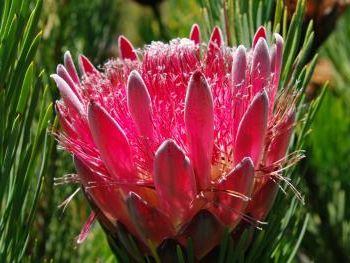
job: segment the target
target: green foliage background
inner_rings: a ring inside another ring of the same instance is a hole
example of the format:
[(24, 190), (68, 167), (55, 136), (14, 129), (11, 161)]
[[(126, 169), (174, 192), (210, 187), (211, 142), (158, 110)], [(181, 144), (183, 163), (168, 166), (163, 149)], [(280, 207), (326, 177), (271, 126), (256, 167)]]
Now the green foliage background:
[[(319, 90), (317, 99), (311, 100), (303, 94), (312, 75), (316, 59), (309, 61), (311, 44), (314, 37), (311, 24), (302, 31), (304, 1), (299, 1), (299, 6), (293, 19), (289, 20), (281, 1), (265, 0), (260, 1), (232, 0), (217, 1), (201, 0), (166, 0), (158, 8), (140, 5), (133, 1), (119, 0), (1, 0), (0, 5), (0, 238), (0, 262), (116, 262), (101, 228), (96, 223), (85, 244), (77, 245), (75, 239), (88, 216), (90, 210), (82, 195), (78, 194), (64, 212), (58, 205), (76, 190), (71, 186), (54, 186), (54, 179), (68, 173), (74, 173), (71, 157), (59, 149), (50, 131), (58, 128), (52, 104), (58, 97), (58, 92), (48, 76), (55, 71), (56, 65), (62, 61), (64, 52), (69, 49), (76, 58), (81, 52), (89, 57), (95, 65), (100, 65), (109, 57), (116, 56), (116, 43), (118, 34), (124, 34), (138, 47), (153, 40), (167, 40), (174, 37), (186, 37), (193, 22), (199, 23), (204, 31), (204, 38), (208, 39), (211, 29), (215, 25), (220, 25), (227, 36), (226, 41), (232, 45), (240, 43), (249, 45), (256, 28), (263, 23), (267, 27), (270, 41), (272, 32), (281, 32), (286, 42), (286, 51), (283, 58), (284, 64), (280, 86), (286, 89), (294, 87), (301, 92), (299, 119), (291, 149), (307, 149), (307, 157), (298, 167), (285, 173), (305, 195), (305, 206), (298, 200), (288, 187), (282, 186), (288, 194), (280, 194), (263, 230), (255, 233), (255, 239), (248, 254), (243, 253), (245, 234), (234, 252), (229, 237), (222, 241), (219, 262), (298, 262), (322, 262), (347, 261), (350, 257), (350, 194), (349, 168), (350, 164), (350, 48), (350, 11), (345, 14), (328, 40), (319, 51), (321, 58), (330, 62), (333, 79), (325, 93)], [(228, 9), (227, 18), (222, 11)]]

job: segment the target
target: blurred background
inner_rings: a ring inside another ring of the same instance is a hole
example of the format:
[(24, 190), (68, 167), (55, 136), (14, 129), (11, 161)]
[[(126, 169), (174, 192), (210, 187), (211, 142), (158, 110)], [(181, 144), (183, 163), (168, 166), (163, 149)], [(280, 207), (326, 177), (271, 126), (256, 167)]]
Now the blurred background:
[[(79, 54), (85, 54), (96, 65), (102, 65), (108, 58), (117, 56), (117, 38), (121, 33), (131, 40), (136, 48), (155, 40), (165, 41), (177, 37), (187, 37), (193, 22), (199, 23), (204, 29), (204, 40), (208, 34), (211, 25), (220, 23), (221, 15), (216, 9), (216, 1), (200, 0), (48, 0), (9, 1), (1, 0), (0, 48), (1, 152), (0, 202), (1, 206), (0, 243), (0, 262), (24, 261), (29, 262), (116, 262), (99, 225), (94, 223), (91, 233), (83, 244), (76, 244), (76, 238), (89, 215), (90, 210), (82, 194), (78, 193), (65, 209), (58, 206), (75, 191), (75, 187), (68, 185), (54, 185), (54, 179), (69, 173), (74, 173), (71, 157), (57, 146), (51, 132), (57, 128), (52, 104), (58, 97), (58, 91), (48, 76), (56, 70), (57, 63), (62, 63), (64, 51), (69, 50), (76, 59)], [(311, 102), (320, 96), (322, 87), (328, 83), (313, 122), (309, 128), (302, 147), (306, 150), (306, 158), (300, 162), (296, 172), (299, 190), (305, 196), (305, 204), (296, 206), (294, 213), (298, 219), (308, 217), (300, 236), (292, 262), (350, 262), (350, 62), (350, 10), (348, 1), (324, 0), (306, 1), (301, 32), (307, 32), (307, 22), (313, 20), (314, 39), (304, 63), (309, 64), (317, 52), (318, 56), (314, 73), (306, 90), (306, 100)], [(266, 2), (271, 2), (271, 10), (264, 11), (262, 22), (276, 19), (274, 10), (276, 1), (262, 1), (264, 7)], [(298, 1), (283, 1), (287, 11), (279, 15), (287, 17), (294, 12)], [(299, 233), (302, 226), (292, 220), (292, 224)], [(257, 9), (252, 8), (249, 12), (258, 17)], [(242, 1), (237, 1), (242, 8), (249, 8)], [(273, 257), (274, 262), (285, 262)]]

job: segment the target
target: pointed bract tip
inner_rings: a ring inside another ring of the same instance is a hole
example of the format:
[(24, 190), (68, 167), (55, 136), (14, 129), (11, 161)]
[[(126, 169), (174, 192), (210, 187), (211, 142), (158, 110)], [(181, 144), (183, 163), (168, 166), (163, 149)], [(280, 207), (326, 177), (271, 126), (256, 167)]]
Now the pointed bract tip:
[(191, 77), (191, 80), (198, 80), (202, 78), (205, 78), (204, 74), (199, 70), (195, 70), (197, 71), (194, 71)]
[(106, 113), (104, 109), (98, 105), (95, 101), (91, 100), (90, 100), (87, 107), (87, 111), (88, 121), (90, 124), (91, 126), (91, 123), (94, 123), (96, 118), (95, 118), (98, 112), (101, 112)]
[(62, 77), (57, 74), (51, 74), (50, 76), (55, 82), (62, 96), (66, 103), (70, 103), (73, 107), (75, 107), (78, 112), (82, 112), (83, 107), (79, 100), (73, 91), (67, 83)]
[(60, 72), (64, 69), (66, 68), (61, 64), (58, 64), (56, 68), (56, 72), (59, 76), (59, 72)]
[(269, 103), (269, 100), (267, 92), (264, 88), (263, 90), (256, 95), (253, 99), (252, 103), (250, 104), (252, 104), (257, 100), (261, 100), (264, 105), (265, 106), (267, 107)]
[[(234, 55), (232, 66), (233, 68), (238, 66), (243, 63), (243, 65), (240, 65), (246, 67), (247, 66), (246, 56), (246, 48), (242, 45), (240, 45), (235, 51), (233, 57)], [(241, 77), (244, 78), (244, 76)], [(238, 63), (239, 65), (237, 65)]]
[(64, 57), (71, 57), (71, 52), (68, 50), (67, 49), (64, 53)]
[(259, 39), (262, 38), (266, 40), (266, 30), (264, 26), (260, 26), (256, 32), (253, 39), (253, 48), (255, 47)]
[(155, 154), (157, 156), (162, 153), (166, 151), (171, 152), (175, 150), (181, 151), (182, 152), (181, 148), (178, 145), (173, 139), (168, 139), (164, 141), (163, 142), (158, 148)]
[(79, 66), (80, 70), (83, 75), (86, 74), (91, 74), (98, 73), (97, 69), (94, 66), (89, 59), (85, 56), (81, 54), (79, 56)]
[(66, 52), (65, 50), (64, 57), (64, 61), (66, 62), (68, 60), (72, 60), (72, 58), (71, 54), (69, 50), (67, 50)]
[(190, 79), (185, 100), (186, 105), (189, 97), (189, 96), (193, 89), (199, 90), (198, 89), (202, 90), (202, 89), (206, 91), (206, 93), (210, 96), (210, 100), (212, 103), (212, 93), (210, 88), (208, 84), (205, 76), (200, 70), (196, 70), (192, 75)]
[(95, 112), (98, 110), (103, 110), (94, 100), (90, 100), (88, 104), (88, 116), (90, 116)]
[(79, 60), (82, 61), (86, 61), (90, 63), (91, 64), (92, 64), (90, 60), (84, 55), (83, 54), (79, 54)]
[(140, 135), (145, 137), (152, 138), (153, 136), (152, 108), (151, 102), (151, 98), (149, 94), (148, 90), (140, 74), (134, 69), (129, 75), (127, 83), (127, 103), (129, 111), (132, 117)]
[[(65, 82), (58, 74), (51, 74), (50, 77), (51, 78), (55, 81), (56, 85), (60, 92), (63, 92), (61, 91)], [(63, 94), (60, 95), (63, 96)], [(68, 87), (68, 84), (67, 85)]]
[(125, 36), (121, 35), (118, 38), (119, 57), (122, 59), (138, 60), (137, 59), (137, 55), (132, 44)]
[(198, 24), (196, 23), (194, 23), (191, 28), (191, 32), (195, 30), (199, 30), (200, 28)]
[[(61, 92), (66, 88), (70, 89), (68, 85), (62, 77), (61, 77), (57, 74), (51, 74), (50, 76), (55, 82), (58, 88)], [(63, 94), (60, 95), (63, 96)]]
[(244, 46), (240, 45), (235, 51), (233, 56), (232, 69), (232, 81), (234, 86), (237, 87), (241, 87), (245, 85), (246, 79), (247, 60), (246, 49)]
[(231, 72), (234, 74), (238, 74), (236, 77), (239, 79), (243, 79), (245, 78), (245, 74), (244, 73), (246, 69), (247, 65), (247, 60), (246, 49), (244, 46), (240, 45), (235, 51), (233, 56), (232, 70), (235, 71), (239, 71), (237, 72)]
[(140, 82), (142, 81), (143, 83), (143, 80), (140, 74), (137, 70), (132, 70), (129, 75), (128, 78), (128, 82), (126, 83), (129, 83), (133, 81), (140, 81)]
[(283, 45), (284, 41), (282, 36), (278, 33), (274, 33), (274, 35), (275, 43), (279, 43)]
[(263, 48), (267, 50), (268, 50), (268, 46), (267, 42), (265, 38), (259, 38), (256, 43), (254, 51), (255, 50), (256, 50), (260, 48), (260, 49)]
[(56, 81), (57, 77), (59, 77), (58, 74), (53, 73), (55, 74), (50, 74), (50, 78), (51, 78)]
[(66, 51), (64, 54), (64, 65), (67, 71), (74, 83), (79, 84), (80, 84), (79, 76), (78, 76), (74, 63), (73, 59), (71, 55), (70, 51)]
[[(139, 90), (141, 88), (146, 94), (148, 102), (148, 103), (150, 102), (150, 98), (147, 87), (146, 86), (141, 75), (140, 74), (137, 70), (132, 70), (129, 75), (128, 78), (127, 83), (128, 99), (130, 99), (131, 92), (135, 90), (135, 89)], [(138, 95), (140, 95), (139, 93)], [(144, 95), (143, 93), (142, 95)]]
[(208, 85), (205, 75), (199, 70), (195, 70), (197, 71), (194, 71), (191, 77), (189, 83), (189, 85), (190, 87), (192, 83), (200, 83), (205, 85), (208, 86)]
[(214, 42), (219, 48), (222, 44), (222, 34), (220, 28), (217, 26), (215, 26), (213, 30), (210, 38), (210, 42)]
[(199, 44), (201, 40), (201, 37), (200, 28), (198, 24), (193, 24), (190, 32), (190, 38), (195, 44)]
[(250, 167), (254, 169), (254, 165), (253, 160), (249, 157), (244, 157), (240, 163), (239, 162), (238, 166)]
[(246, 53), (246, 47), (243, 45), (239, 45), (236, 50), (235, 53)]
[(252, 104), (258, 101), (262, 101), (261, 102), (264, 108), (268, 108), (269, 103), (269, 99), (267, 91), (264, 89), (258, 93), (253, 99), (252, 103), (250, 104)]

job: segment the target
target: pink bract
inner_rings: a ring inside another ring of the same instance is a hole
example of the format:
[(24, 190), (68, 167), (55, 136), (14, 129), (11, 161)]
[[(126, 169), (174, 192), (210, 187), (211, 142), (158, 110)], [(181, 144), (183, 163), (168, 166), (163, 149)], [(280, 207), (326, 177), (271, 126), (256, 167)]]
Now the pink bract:
[[(253, 40), (253, 48), (226, 46), (219, 28), (215, 27), (208, 43), (202, 43), (199, 26), (194, 24), (189, 38), (175, 39), (168, 43), (154, 42), (137, 51), (123, 35), (119, 39), (119, 58), (110, 60), (99, 70), (84, 56), (79, 57), (80, 78), (77, 73), (70, 53), (66, 52), (63, 65), (57, 66), (57, 74), (52, 75), (63, 98), (55, 103), (62, 130), (57, 135), (62, 146), (73, 154), (78, 176), (76, 180), (81, 184), (97, 215), (104, 217), (102, 221), (112, 227), (121, 224), (141, 243), (147, 246), (149, 240), (157, 247), (166, 239), (173, 239), (185, 246), (188, 238), (192, 238), (196, 255), (200, 259), (220, 242), (225, 229), (234, 230), (241, 221), (257, 222), (265, 219), (274, 201), (280, 174), (295, 120), (293, 103), (281, 103), (276, 100), (281, 68), (283, 41), (280, 35), (275, 34), (274, 44), (269, 48), (264, 27), (259, 28)], [(204, 232), (213, 235), (206, 239)], [(96, 218), (94, 213), (89, 222)]]

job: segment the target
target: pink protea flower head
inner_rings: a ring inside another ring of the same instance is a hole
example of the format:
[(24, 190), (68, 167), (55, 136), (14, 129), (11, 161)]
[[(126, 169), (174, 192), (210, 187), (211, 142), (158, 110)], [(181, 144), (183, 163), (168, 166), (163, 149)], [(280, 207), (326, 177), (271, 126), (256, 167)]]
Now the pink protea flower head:
[[(260, 27), (255, 36), (251, 48), (226, 46), (219, 27), (214, 29), (208, 44), (202, 43), (199, 26), (193, 25), (189, 39), (173, 39), (170, 43), (154, 42), (137, 51), (125, 37), (119, 37), (119, 58), (110, 60), (98, 71), (84, 55), (79, 57), (80, 78), (78, 75), (69, 51), (64, 55), (64, 65), (57, 66), (57, 74), (52, 75), (63, 98), (55, 103), (62, 129), (57, 135), (62, 146), (73, 154), (77, 175), (69, 179), (81, 184), (84, 192), (95, 212), (89, 219), (90, 225), (96, 215), (105, 229), (115, 236), (121, 226), (134, 236), (146, 254), (150, 242), (154, 248), (171, 239), (185, 246), (188, 238), (192, 239), (196, 257), (200, 259), (218, 245), (226, 229), (234, 230), (241, 221), (257, 224), (265, 219), (273, 203), (284, 166), (294, 161), (285, 157), (295, 118), (294, 107), (295, 95), (289, 93), (276, 97), (280, 77), (283, 41), (280, 35), (276, 34), (274, 44), (269, 48), (264, 27)], [(83, 239), (89, 225), (83, 230)]]

